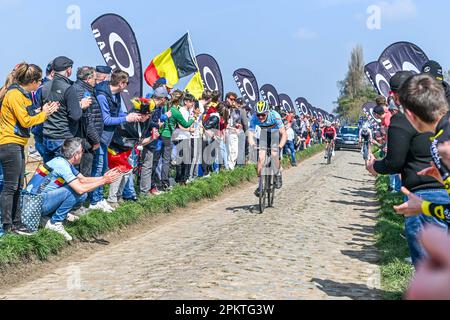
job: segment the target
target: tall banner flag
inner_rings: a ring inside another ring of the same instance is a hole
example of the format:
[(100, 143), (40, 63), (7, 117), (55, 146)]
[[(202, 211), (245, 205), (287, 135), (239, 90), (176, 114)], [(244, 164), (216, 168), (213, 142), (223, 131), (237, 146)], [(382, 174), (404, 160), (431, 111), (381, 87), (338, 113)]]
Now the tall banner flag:
[(306, 115), (309, 113), (308, 108), (308, 103), (307, 99), (303, 98), (304, 97), (300, 97), (295, 100), (296, 105), (301, 116), (302, 115)]
[(413, 71), (417, 73), (421, 73), (422, 68), (429, 60), (427, 56), (422, 49), (421, 49), (416, 45), (412, 43), (406, 42), (398, 42), (389, 46), (380, 56), (379, 61), (389, 73), (392, 76), (399, 71)]
[(376, 103), (372, 102), (368, 102), (362, 106), (363, 111), (367, 117), (369, 122), (372, 126), (377, 126), (380, 121), (374, 117), (373, 110), (376, 106)]
[(256, 103), (260, 100), (260, 97), (258, 89), (258, 84), (256, 79), (254, 75), (251, 71), (247, 69), (242, 68), (235, 71), (233, 75), (235, 81), (245, 102), (247, 106), (254, 110), (255, 110)]
[(307, 106), (309, 115), (314, 116), (314, 107), (308, 102)]
[(387, 98), (390, 92), (390, 86), (389, 81), (391, 76), (383, 66), (380, 62), (376, 61), (370, 63), (366, 65), (364, 69), (367, 77), (379, 94)]
[(174, 86), (180, 79), (196, 73), (198, 70), (189, 35), (187, 32), (185, 35), (169, 48), (154, 58), (146, 70), (144, 76), (148, 85), (152, 87), (159, 78), (166, 78), (169, 85)]
[(210, 90), (215, 91), (219, 91), (221, 94), (221, 100), (223, 99), (225, 94), (224, 91), (223, 79), (221, 71), (219, 65), (215, 59), (211, 55), (205, 54), (201, 54), (196, 57), (201, 77), (203, 81), (204, 87)]
[(319, 108), (315, 109), (317, 110), (318, 116), (320, 118), (325, 119), (325, 113), (326, 115), (325, 111)]
[(317, 108), (316, 107), (312, 107), (314, 116), (315, 117), (317, 118), (318, 116)]
[(262, 98), (272, 106), (280, 106), (280, 102), (278, 93), (274, 86), (269, 84), (266, 84), (261, 87), (260, 91)]
[(128, 111), (133, 108), (132, 99), (138, 97), (142, 97), (143, 85), (141, 57), (137, 40), (131, 27), (124, 18), (115, 14), (107, 14), (99, 17), (91, 24), (92, 31), (95, 39), (106, 63), (109, 66), (114, 70), (118, 69), (129, 73), (129, 84), (127, 90), (121, 94)]
[(315, 106), (314, 108), (314, 115), (317, 119), (319, 116), (319, 111)]
[(294, 104), (289, 96), (285, 94), (280, 94), (279, 97), (281, 107), (285, 109), (286, 111), (293, 112), (295, 111)]

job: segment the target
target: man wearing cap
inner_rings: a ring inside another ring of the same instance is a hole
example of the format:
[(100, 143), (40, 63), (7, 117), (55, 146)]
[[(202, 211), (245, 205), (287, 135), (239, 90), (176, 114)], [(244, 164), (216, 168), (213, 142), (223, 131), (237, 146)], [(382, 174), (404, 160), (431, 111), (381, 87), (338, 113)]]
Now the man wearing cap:
[(444, 80), (443, 69), (441, 65), (437, 62), (432, 60), (429, 60), (424, 66), (422, 70), (422, 73), (431, 75), (433, 77), (440, 83), (441, 83), (444, 88), (445, 92), (445, 95), (448, 102), (450, 105), (450, 85), (445, 81)]
[(43, 103), (51, 101), (55, 101), (60, 103), (59, 111), (51, 115), (44, 124), (44, 131), (43, 129), (45, 154), (44, 155), (44, 162), (47, 162), (58, 156), (61, 147), (65, 139), (73, 138), (77, 135), (79, 128), (79, 124), (83, 110), (89, 107), (92, 102), (90, 98), (85, 98), (80, 101), (75, 90), (72, 86), (73, 82), (69, 78), (72, 74), (73, 61), (67, 57), (61, 56), (54, 59), (53, 64), (53, 69), (55, 73), (53, 80), (45, 83), (42, 89), (42, 97)]
[(109, 81), (111, 80), (111, 76), (112, 68), (108, 66), (97, 66), (96, 69), (96, 83), (99, 84), (105, 81)]
[[(367, 166), (367, 170), (375, 176), (379, 174), (388, 175), (401, 174), (402, 178), (402, 185), (415, 194), (425, 199), (432, 199), (436, 192), (440, 193), (444, 186), (431, 177), (420, 176), (416, 174), (428, 168), (432, 159), (430, 151), (432, 133), (420, 133), (413, 127), (404, 114), (401, 112), (390, 119), (392, 120), (388, 132), (388, 147), (386, 157), (382, 160), (377, 161), (372, 154)], [(413, 264), (417, 264), (421, 256), (422, 249), (418, 240), (418, 234), (422, 227), (422, 223), (419, 217), (410, 217), (405, 220), (405, 231)], [(400, 98), (398, 93), (403, 84), (415, 74), (409, 71), (400, 71), (391, 78), (390, 83), (394, 101), (397, 107), (401, 106)]]
[(159, 78), (155, 83), (153, 87), (154, 92), (157, 88), (162, 87), (166, 89), (169, 94), (173, 88), (168, 82), (166, 78), (162, 77), (163, 78)]

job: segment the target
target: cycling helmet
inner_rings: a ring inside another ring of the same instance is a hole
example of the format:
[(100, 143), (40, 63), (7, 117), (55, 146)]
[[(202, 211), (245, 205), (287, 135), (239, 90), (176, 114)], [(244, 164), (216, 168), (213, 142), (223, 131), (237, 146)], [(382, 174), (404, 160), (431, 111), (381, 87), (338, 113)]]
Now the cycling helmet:
[(270, 112), (270, 108), (269, 104), (265, 101), (259, 101), (256, 105), (256, 113), (259, 114), (268, 114)]
[(331, 127), (331, 122), (329, 121), (325, 121), (325, 126), (327, 127)]

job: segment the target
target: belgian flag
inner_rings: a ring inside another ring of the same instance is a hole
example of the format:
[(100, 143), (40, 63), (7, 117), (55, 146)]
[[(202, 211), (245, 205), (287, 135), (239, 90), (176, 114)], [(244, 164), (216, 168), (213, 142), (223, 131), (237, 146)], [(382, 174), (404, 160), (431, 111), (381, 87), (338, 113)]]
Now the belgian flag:
[(152, 87), (159, 78), (166, 78), (169, 85), (174, 86), (179, 80), (179, 79), (190, 75), (198, 71), (198, 69), (195, 57), (192, 51), (189, 35), (187, 32), (185, 35), (169, 48), (154, 58), (146, 70), (144, 74), (145, 79), (148, 85)]
[(197, 72), (192, 78), (185, 89), (185, 91), (189, 92), (191, 94), (197, 99), (199, 100), (202, 96), (205, 89), (201, 76), (200, 72)]

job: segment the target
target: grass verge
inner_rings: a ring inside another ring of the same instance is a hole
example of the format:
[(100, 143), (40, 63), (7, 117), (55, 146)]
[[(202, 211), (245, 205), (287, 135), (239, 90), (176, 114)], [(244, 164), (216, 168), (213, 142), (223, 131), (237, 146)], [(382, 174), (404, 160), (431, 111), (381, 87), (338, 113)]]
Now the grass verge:
[[(76, 222), (68, 225), (66, 229), (77, 241), (83, 241), (98, 237), (108, 232), (112, 232), (136, 223), (147, 216), (169, 213), (177, 208), (186, 207), (189, 203), (198, 201), (205, 198), (212, 199), (218, 196), (225, 190), (236, 186), (245, 181), (250, 181), (256, 177), (256, 165), (248, 165), (244, 167), (240, 167), (233, 171), (228, 171), (213, 175), (208, 179), (199, 179), (185, 187), (177, 186), (171, 192), (159, 196), (142, 198), (139, 202), (123, 204), (111, 214), (106, 214), (102, 211), (93, 211)], [(29, 262), (36, 259), (46, 261), (50, 255), (57, 255), (61, 250), (70, 245), (61, 235), (47, 230), (40, 230), (37, 234), (29, 237), (21, 236), (6, 236), (0, 239), (0, 270), (17, 264)], [(306, 159), (325, 149), (323, 145), (317, 145), (309, 149), (298, 153), (296, 158), (300, 161)], [(290, 167), (290, 160), (286, 156), (283, 160), (283, 167)]]
[(409, 282), (413, 274), (413, 267), (404, 260), (409, 257), (409, 251), (406, 239), (404, 237), (404, 218), (395, 213), (393, 206), (403, 203), (403, 196), (400, 194), (393, 194), (388, 192), (389, 176), (381, 176), (377, 178), (376, 187), (379, 201), (381, 205), (381, 209), (378, 223), (376, 227), (377, 246), (380, 254), (380, 261), (382, 288), (385, 293), (383, 298), (387, 300), (401, 300)]

